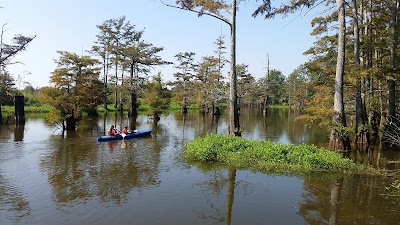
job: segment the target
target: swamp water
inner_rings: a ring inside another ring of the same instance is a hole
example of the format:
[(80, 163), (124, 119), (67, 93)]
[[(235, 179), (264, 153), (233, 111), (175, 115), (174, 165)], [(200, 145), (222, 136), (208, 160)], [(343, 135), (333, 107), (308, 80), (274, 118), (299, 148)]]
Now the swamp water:
[[(136, 123), (125, 116), (114, 114), (81, 120), (76, 132), (62, 134), (57, 127), (45, 124), (43, 116), (28, 115), (24, 126), (6, 125), (0, 127), (0, 225), (22, 224), (45, 225), (59, 225), (160, 224), (182, 225), (195, 224), (269, 224), (273, 225), (308, 224), (400, 224), (400, 198), (385, 196), (385, 189), (391, 182), (389, 178), (370, 176), (354, 176), (341, 178), (326, 174), (313, 174), (305, 176), (266, 174), (248, 170), (204, 169), (180, 161), (179, 156), (183, 142), (208, 133), (227, 133), (227, 119), (224, 114), (218, 118), (190, 111), (185, 117), (179, 113), (165, 114), (157, 124), (145, 116), (138, 116)], [(326, 147), (328, 140), (327, 132), (319, 128), (309, 128), (294, 119), (296, 114), (289, 110), (271, 110), (265, 119), (261, 112), (243, 110), (241, 114), (241, 125), (244, 130), (243, 137), (250, 139), (265, 139), (287, 143), (306, 143)], [(127, 124), (133, 129), (153, 129), (151, 137), (98, 143), (95, 138), (103, 134), (112, 124), (116, 124), (118, 129)], [(357, 161), (385, 168), (388, 161), (399, 160), (400, 153), (378, 148), (368, 153), (352, 152), (348, 155)]]

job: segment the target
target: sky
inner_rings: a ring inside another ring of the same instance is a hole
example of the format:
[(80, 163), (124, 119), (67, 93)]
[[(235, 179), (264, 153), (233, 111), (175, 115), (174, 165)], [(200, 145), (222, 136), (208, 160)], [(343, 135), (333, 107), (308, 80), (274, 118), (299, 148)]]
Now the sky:
[[(214, 55), (214, 43), (220, 34), (225, 35), (225, 41), (227, 48), (226, 58), (229, 59), (229, 41), (230, 29), (228, 25), (214, 18), (206, 16), (199, 17), (194, 13), (164, 6), (159, 0), (70, 0), (66, 1), (54, 0), (0, 0), (0, 19), (1, 25), (5, 24), (4, 40), (8, 43), (15, 34), (37, 35), (25, 51), (19, 54), (13, 61), (23, 62), (7, 67), (16, 80), (19, 74), (26, 81), (36, 88), (52, 85), (49, 81), (51, 73), (56, 67), (54, 61), (60, 57), (57, 51), (67, 51), (79, 54), (91, 49), (99, 30), (96, 26), (109, 19), (115, 19), (123, 16), (135, 26), (137, 30), (144, 30), (143, 40), (158, 47), (165, 47), (160, 56), (165, 60), (177, 63), (174, 57), (177, 53), (190, 51), (196, 53), (196, 61), (200, 61), (202, 57)], [(236, 60), (237, 64), (246, 63), (249, 71), (256, 79), (265, 76), (267, 69), (267, 56), (269, 56), (270, 68), (280, 70), (286, 77), (299, 66), (308, 60), (308, 56), (302, 54), (312, 46), (315, 38), (310, 35), (312, 18), (318, 16), (318, 12), (300, 12), (284, 18), (278, 16), (273, 19), (266, 20), (261, 16), (254, 19), (251, 15), (261, 1), (249, 0), (240, 3), (237, 15), (237, 35)], [(155, 67), (149, 76), (162, 72), (163, 81), (173, 80), (173, 73), (177, 72), (173, 65)], [(175, 0), (164, 0), (164, 2), (173, 3)]]

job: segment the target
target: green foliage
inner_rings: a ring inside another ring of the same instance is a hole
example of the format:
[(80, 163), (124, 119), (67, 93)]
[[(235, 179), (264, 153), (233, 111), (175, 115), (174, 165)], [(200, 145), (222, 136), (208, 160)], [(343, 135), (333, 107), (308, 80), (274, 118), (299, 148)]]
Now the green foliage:
[(1, 106), (2, 113), (9, 115), (14, 113), (14, 106)]
[(0, 105), (11, 105), (13, 104), (13, 100), (12, 96), (14, 92), (15, 94), (15, 85), (13, 77), (12, 77), (8, 71), (3, 70), (3, 71), (0, 72)]
[(146, 94), (144, 100), (145, 103), (149, 105), (151, 113), (154, 115), (158, 115), (163, 112), (167, 110), (168, 110), (171, 98), (171, 97), (170, 93), (168, 89), (164, 87), (161, 81), (161, 75), (159, 72), (159, 74), (153, 77), (153, 81), (149, 82), (147, 87), (146, 90)]
[(31, 86), (26, 86), (24, 90), (20, 91), (20, 94), (24, 96), (25, 100), (25, 106), (37, 106), (39, 107), (41, 105), (39, 100), (38, 97), (39, 90), (35, 89)]
[(334, 112), (332, 106), (333, 100), (333, 96), (331, 90), (331, 86), (322, 85), (318, 86), (314, 86), (313, 89), (315, 92), (314, 96), (309, 100), (305, 100), (305, 105), (304, 114), (298, 117), (297, 119), (305, 121), (307, 125), (329, 126), (332, 120), (333, 112)]
[(357, 135), (361, 135), (366, 133), (370, 131), (369, 130), (371, 126), (368, 124), (361, 124), (358, 126)]
[(220, 68), (221, 64), (219, 59), (213, 56), (202, 57), (202, 60), (200, 61), (196, 72), (196, 79), (193, 85), (195, 96), (196, 101), (194, 102), (199, 106), (205, 105), (203, 106), (219, 105), (221, 101), (227, 98), (227, 93), (223, 86), (223, 84), (221, 81), (223, 78), (220, 73), (221, 73)]
[(281, 104), (280, 100), (284, 96), (283, 89), (284, 91), (285, 77), (280, 70), (271, 70), (269, 74), (266, 81), (268, 86), (268, 91), (270, 99), (270, 103), (273, 104)]
[(308, 86), (311, 79), (311, 75), (308, 71), (306, 67), (303, 65), (301, 65), (297, 68), (291, 73), (286, 81), (285, 86), (286, 95), (288, 95), (288, 103), (291, 107), (295, 107), (299, 108), (303, 110), (306, 104), (307, 100), (311, 97), (313, 93)]
[(346, 127), (341, 124), (336, 124), (334, 128), (336, 132), (335, 131), (335, 135), (337, 135), (340, 139), (344, 140), (351, 137), (354, 133), (353, 129), (348, 127)]
[(64, 116), (70, 113), (72, 113), (73, 106), (67, 92), (65, 92), (56, 88), (50, 87), (44, 87), (40, 89), (39, 97), (39, 101), (43, 104), (47, 104), (51, 105), (57, 110)]
[(248, 71), (248, 65), (242, 64), (238, 64), (237, 66), (236, 64), (237, 82), (237, 94), (240, 99), (241, 99), (241, 103), (245, 104), (249, 104), (253, 101), (252, 97), (253, 97), (251, 93), (252, 93), (255, 88), (255, 78)]
[(400, 180), (394, 180), (389, 186), (385, 187), (386, 191), (391, 195), (393, 196), (397, 196), (400, 197)]
[(47, 114), (45, 118), (45, 122), (49, 124), (56, 124), (60, 122), (61, 120), (62, 122), (61, 113), (59, 110), (55, 109), (52, 110)]
[(73, 115), (78, 118), (84, 112), (90, 112), (95, 111), (97, 106), (101, 104), (106, 94), (104, 91), (102, 82), (98, 80), (100, 71), (97, 65), (99, 64), (98, 60), (93, 59), (88, 56), (80, 56), (74, 53), (70, 53), (65, 51), (58, 51), (60, 58), (56, 61), (57, 67), (52, 74), (50, 81), (55, 84), (55, 87), (45, 87), (40, 90), (39, 99), (42, 103), (52, 105), (61, 113), (63, 117), (67, 115)]
[(209, 134), (195, 139), (185, 143), (183, 151), (183, 157), (190, 161), (197, 161), (205, 163), (220, 163), (228, 166), (232, 166), (240, 168), (249, 168), (262, 171), (291, 172), (312, 172), (319, 171), (342, 172), (361, 172), (362, 166), (354, 163), (349, 159), (343, 158), (339, 153), (331, 151), (311, 145), (297, 145), (283, 144), (275, 142), (248, 140), (238, 137), (221, 135)]
[(25, 51), (29, 43), (36, 37), (35, 35), (30, 37), (21, 35), (15, 35), (12, 39), (12, 43), (10, 44), (5, 43), (3, 36), (5, 31), (4, 28), (5, 23), (4, 25), (3, 23), (1, 39), (1, 44), (0, 49), (1, 47), (0, 56), (0, 67), (2, 71), (9, 65), (13, 63), (12, 60), (13, 60), (15, 56), (24, 51)]
[[(43, 105), (27, 106), (24, 107), (24, 111), (27, 113), (45, 113), (49, 112), (54, 109), (54, 107), (50, 105), (46, 104)], [(14, 106), (2, 106), (2, 110), (4, 113), (8, 113), (13, 114), (14, 112)]]

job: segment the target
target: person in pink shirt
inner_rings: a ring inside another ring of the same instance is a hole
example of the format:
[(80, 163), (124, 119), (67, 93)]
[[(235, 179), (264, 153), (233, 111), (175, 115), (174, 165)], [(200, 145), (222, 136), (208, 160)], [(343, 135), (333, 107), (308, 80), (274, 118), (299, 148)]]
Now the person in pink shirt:
[(118, 133), (112, 124), (111, 127), (109, 131), (108, 130), (108, 135), (113, 136), (119, 135), (118, 134)]

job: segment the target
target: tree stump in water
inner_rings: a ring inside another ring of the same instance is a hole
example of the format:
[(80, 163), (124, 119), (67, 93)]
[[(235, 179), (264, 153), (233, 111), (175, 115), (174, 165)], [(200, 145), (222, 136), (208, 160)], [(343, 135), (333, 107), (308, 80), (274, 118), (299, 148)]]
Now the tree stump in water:
[(14, 99), (14, 105), (15, 119), (15, 123), (18, 124), (23, 124), (25, 123), (24, 106), (24, 96), (15, 96)]
[(2, 114), (1, 105), (0, 106), (0, 124), (3, 124), (3, 118)]

